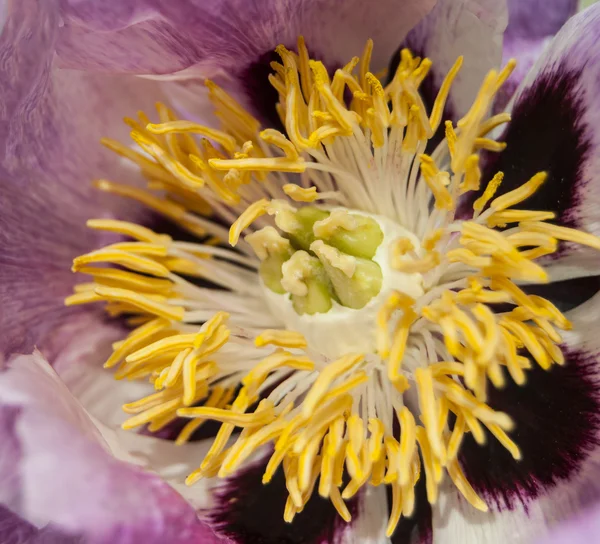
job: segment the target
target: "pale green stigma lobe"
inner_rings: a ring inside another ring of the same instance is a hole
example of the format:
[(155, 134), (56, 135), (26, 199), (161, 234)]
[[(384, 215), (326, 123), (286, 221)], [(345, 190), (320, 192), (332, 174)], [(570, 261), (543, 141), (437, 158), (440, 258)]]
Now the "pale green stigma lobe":
[(311, 315), (328, 312), (332, 307), (333, 301), (352, 309), (361, 309), (381, 291), (382, 273), (380, 266), (372, 260), (384, 238), (382, 230), (375, 219), (341, 209), (329, 211), (311, 206), (307, 206), (293, 212), (286, 210), (285, 221), (275, 221), (283, 232), (281, 236), (273, 227), (268, 227), (247, 237), (262, 262), (259, 270), (262, 281), (267, 288), (277, 294), (289, 293), (295, 311), (300, 315), (306, 314)]

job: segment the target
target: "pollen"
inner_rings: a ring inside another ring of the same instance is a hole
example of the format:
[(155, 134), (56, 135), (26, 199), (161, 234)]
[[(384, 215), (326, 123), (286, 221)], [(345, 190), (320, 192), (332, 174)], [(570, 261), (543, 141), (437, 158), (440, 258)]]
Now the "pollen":
[[(88, 228), (109, 232), (115, 242), (74, 259), (73, 271), (88, 276), (65, 301), (66, 305), (104, 303), (108, 315), (122, 319), (132, 328), (105, 363), (117, 379), (148, 380), (154, 392), (122, 407), (129, 417), (122, 427), (159, 431), (182, 417), (186, 422), (176, 441), (184, 445), (207, 420), (221, 423), (208, 453), (186, 480), (190, 486), (202, 478), (229, 477), (259, 452), (269, 451), (262, 483), (269, 483), (277, 471), (283, 471), (289, 496), (280, 513), (290, 523), (315, 493), (329, 500), (344, 521), (352, 518), (346, 502), (367, 486), (390, 486), (392, 496), (386, 534), (391, 537), (402, 517), (414, 514), (416, 482), (424, 478), (428, 502), (436, 504), (446, 478), (475, 510), (488, 510), (460, 467), (461, 444), (468, 433), (479, 445), (494, 440), (517, 461), (523, 454), (510, 434), (516, 423), (489, 403), (489, 388), (502, 388), (511, 380), (524, 388), (535, 364), (545, 370), (567, 363), (559, 345), (572, 324), (548, 299), (528, 294), (522, 284), (548, 282), (548, 273), (540, 258), (555, 253), (562, 242), (600, 249), (599, 237), (553, 223), (554, 212), (526, 209), (527, 198), (543, 190), (548, 175), (541, 171), (516, 189), (500, 194), (504, 173), (483, 180), (479, 152), (501, 153), (506, 146), (490, 137), (494, 129), (510, 121), (509, 114), (489, 115), (493, 99), (514, 68), (514, 61), (486, 76), (469, 112), (455, 124), (443, 120), (444, 106), (463, 62), (460, 57), (448, 73), (430, 112), (418, 91), (433, 64), (403, 49), (397, 69), (386, 85), (370, 69), (373, 41), (367, 42), (363, 56), (332, 72), (311, 57), (302, 37), (295, 52), (279, 45), (269, 80), (279, 96), (276, 108), (285, 131), (266, 128), (213, 81), (206, 83), (220, 129), (183, 120), (163, 104), (158, 104), (154, 123), (143, 113), (125, 122), (131, 127), (132, 147), (105, 138), (102, 143), (125, 160), (135, 163), (146, 187), (96, 180), (98, 189), (137, 201), (198, 238), (197, 242), (182, 241), (126, 220), (89, 219)], [(433, 153), (426, 153), (427, 142), (441, 129), (446, 137)], [(457, 217), (457, 206), (473, 201), (471, 217)]]

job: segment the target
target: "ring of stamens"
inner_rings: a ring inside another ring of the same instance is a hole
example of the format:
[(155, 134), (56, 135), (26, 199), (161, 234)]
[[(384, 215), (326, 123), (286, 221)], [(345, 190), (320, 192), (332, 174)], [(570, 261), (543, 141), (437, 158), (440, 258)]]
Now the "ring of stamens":
[[(116, 220), (90, 220), (87, 225), (133, 238), (76, 258), (72, 269), (92, 276), (92, 282), (79, 284), (66, 304), (105, 301), (110, 316), (126, 315), (134, 329), (115, 348), (105, 367), (116, 367), (116, 379), (148, 378), (157, 392), (123, 407), (130, 416), (123, 427), (159, 430), (180, 416), (190, 419), (176, 441), (184, 444), (207, 419), (223, 423), (206, 457), (188, 479), (190, 484), (201, 478), (231, 475), (253, 454), (269, 444), (273, 447), (262, 482), (268, 483), (281, 466), (289, 494), (283, 515), (290, 522), (315, 492), (330, 499), (343, 519), (351, 519), (345, 502), (365, 485), (392, 486), (392, 505), (387, 531), (391, 536), (401, 516), (411, 516), (415, 503), (415, 484), (424, 474), (428, 500), (435, 504), (445, 474), (476, 509), (488, 509), (464, 476), (459, 460), (461, 442), (467, 432), (481, 445), (488, 439), (498, 440), (518, 460), (522, 454), (509, 436), (513, 421), (486, 403), (489, 383), (501, 389), (509, 378), (523, 386), (534, 363), (545, 369), (564, 364), (560, 332), (572, 325), (549, 301), (522, 291), (520, 281), (547, 282), (548, 277), (538, 259), (555, 251), (562, 240), (600, 249), (598, 238), (548, 222), (555, 214), (515, 208), (542, 187), (547, 175), (540, 172), (519, 188), (494, 198), (502, 173), (489, 180), (468, 221), (454, 216), (459, 197), (482, 186), (477, 150), (501, 151), (504, 145), (487, 137), (491, 130), (511, 119), (507, 114), (487, 117), (493, 98), (515, 65), (487, 75), (470, 111), (455, 125), (446, 121), (444, 142), (431, 156), (424, 153), (426, 143), (438, 130), (449, 89), (463, 61), (459, 59), (447, 76), (428, 116), (418, 90), (432, 63), (403, 51), (398, 68), (386, 87), (368, 70), (372, 43), (368, 42), (361, 62), (357, 57), (330, 76), (322, 63), (310, 59), (302, 38), (296, 54), (279, 45), (270, 80), (279, 95), (277, 109), (287, 133), (266, 129), (218, 86), (206, 82), (223, 129), (218, 130), (181, 120), (163, 105), (158, 105), (159, 123), (151, 123), (145, 115), (127, 121), (141, 153), (112, 140), (103, 141), (109, 148), (137, 164), (149, 182), (146, 190), (101, 180), (97, 188), (135, 199), (200, 237), (200, 244), (178, 242), (138, 225)], [(372, 352), (323, 357), (300, 331), (287, 331), (268, 311), (260, 295), (259, 276), (268, 289), (297, 297), (299, 313), (326, 312), (334, 292), (329, 284), (307, 302), (313, 286), (333, 276), (315, 271), (324, 260), (350, 281), (375, 242), (355, 246), (335, 235), (352, 233), (358, 219), (342, 209), (378, 214), (402, 225), (420, 241), (420, 248), (404, 236), (392, 243), (390, 261), (396, 270), (423, 275), (423, 294), (412, 298), (399, 287), (388, 295), (376, 314)], [(411, 387), (418, 393), (418, 406), (408, 406), (404, 393)], [(210, 219), (212, 213), (232, 223), (229, 231)], [(495, 314), (490, 304), (511, 304), (512, 310)], [(191, 277), (225, 289), (217, 292), (192, 282)], [(312, 215), (309, 231), (298, 226), (303, 214)], [(222, 247), (225, 239), (237, 246), (238, 252)], [(290, 183), (285, 174), (298, 174), (299, 183)], [(121, 268), (95, 268), (96, 263), (117, 265)]]

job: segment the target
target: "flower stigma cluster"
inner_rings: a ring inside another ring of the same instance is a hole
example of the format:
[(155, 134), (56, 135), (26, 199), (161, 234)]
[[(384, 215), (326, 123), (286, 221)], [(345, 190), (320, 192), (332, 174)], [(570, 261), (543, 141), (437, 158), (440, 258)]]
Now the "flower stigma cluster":
[[(414, 513), (416, 481), (424, 477), (428, 501), (435, 504), (443, 478), (449, 478), (473, 508), (488, 510), (463, 473), (458, 455), (466, 432), (478, 443), (496, 440), (518, 460), (522, 454), (509, 436), (515, 422), (486, 402), (489, 387), (502, 388), (509, 379), (524, 387), (533, 364), (545, 369), (564, 364), (560, 333), (571, 325), (553, 304), (520, 288), (524, 282), (546, 283), (549, 276), (538, 259), (556, 251), (560, 240), (600, 249), (599, 238), (551, 223), (555, 213), (523, 209), (519, 205), (541, 188), (547, 176), (542, 171), (516, 189), (495, 197), (504, 175), (482, 180), (479, 151), (501, 152), (504, 145), (488, 136), (495, 128), (510, 121), (509, 114), (488, 115), (495, 95), (514, 67), (514, 61), (486, 76), (470, 110), (457, 124), (445, 122), (445, 140), (429, 155), (425, 146), (440, 127), (448, 93), (463, 61), (459, 58), (446, 77), (429, 113), (418, 91), (432, 64), (403, 50), (399, 64), (386, 86), (369, 69), (372, 44), (369, 40), (362, 55), (330, 75), (322, 63), (311, 59), (301, 37), (295, 53), (279, 45), (270, 81), (280, 96), (276, 108), (286, 133), (266, 128), (212, 81), (206, 83), (221, 129), (179, 119), (165, 105), (157, 104), (159, 122), (153, 124), (142, 112), (137, 119), (126, 119), (138, 150), (109, 139), (102, 143), (139, 167), (147, 181), (146, 189), (98, 179), (97, 188), (136, 200), (198, 237), (198, 243), (178, 241), (137, 224), (109, 219), (91, 219), (87, 226), (131, 237), (74, 259), (73, 270), (91, 276), (91, 281), (78, 284), (66, 305), (104, 301), (109, 315), (124, 316), (133, 329), (124, 340), (115, 343), (105, 367), (116, 367), (115, 379), (148, 379), (156, 392), (123, 407), (131, 417), (122, 426), (157, 431), (181, 417), (190, 419), (176, 441), (183, 444), (209, 419), (222, 424), (208, 453), (187, 481), (232, 475), (250, 458), (269, 455), (263, 481), (267, 485), (277, 470), (283, 470), (289, 495), (282, 516), (290, 522), (315, 492), (330, 500), (345, 521), (351, 518), (346, 502), (365, 486), (391, 485), (392, 501), (387, 532), (391, 536), (401, 517)], [(479, 190), (469, 219), (457, 218), (457, 205)]]

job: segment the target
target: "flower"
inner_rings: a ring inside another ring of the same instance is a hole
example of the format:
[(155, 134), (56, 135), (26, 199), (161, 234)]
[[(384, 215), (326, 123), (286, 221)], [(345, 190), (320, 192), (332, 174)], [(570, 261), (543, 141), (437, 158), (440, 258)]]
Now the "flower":
[[(41, 301), (60, 316), (45, 291), (19, 314), (34, 342), (49, 332), (45, 347), (68, 384), (85, 406), (99, 389), (110, 405), (123, 390), (128, 429), (148, 423), (150, 433), (166, 429), (179, 417), (191, 418), (177, 439), (185, 443), (208, 418), (223, 423), (201, 466), (189, 478), (232, 475), (265, 444), (274, 443), (264, 478), (270, 481), (281, 463), (289, 496), (283, 516), (288, 521), (301, 512), (313, 491), (329, 498), (342, 518), (356, 517), (350, 535), (365, 531), (374, 540), (405, 532), (400, 518), (424, 535), (431, 517), (438, 537), (452, 540), (452, 531), (475, 531), (480, 518), (498, 539), (519, 522), (522, 541), (539, 529), (543, 498), (568, 481), (567, 494), (576, 495), (584, 457), (593, 447), (597, 422), (593, 374), (593, 297), (565, 316), (544, 292), (525, 291), (519, 283), (587, 276), (595, 255), (572, 244), (599, 248), (585, 203), (573, 198), (592, 146), (580, 120), (590, 113), (586, 101), (567, 101), (587, 75), (572, 63), (563, 71), (563, 49), (586, 61), (588, 42), (569, 42), (573, 27), (587, 38), (597, 20), (593, 9), (571, 22), (546, 52), (548, 60), (516, 95), (513, 120), (500, 142), (487, 135), (509, 119), (505, 113), (484, 119), (514, 63), (487, 76), (470, 110), (462, 101), (475, 88), (459, 80), (460, 57), (443, 80), (429, 79), (440, 93), (417, 93), (431, 66), (404, 49), (386, 87), (368, 68), (374, 45), (368, 40), (362, 62), (352, 60), (332, 78), (324, 63), (312, 60), (302, 38), (297, 43), (298, 56), (281, 45), (271, 81), (280, 98), (277, 110), (285, 132), (258, 126), (274, 112), (255, 106), (251, 115), (221, 84), (207, 83), (222, 128), (182, 119), (161, 103), (158, 122), (127, 119), (140, 152), (109, 138), (105, 145), (140, 166), (149, 183), (146, 190), (135, 184), (136, 169), (111, 161), (132, 183), (98, 180), (97, 188), (139, 201), (200, 238), (198, 244), (149, 230), (144, 208), (120, 209), (95, 218), (85, 190), (69, 221), (88, 215), (90, 228), (105, 233), (103, 247), (75, 258), (74, 270), (92, 275), (92, 282), (77, 285), (68, 305), (105, 300), (110, 314), (127, 316), (135, 330), (124, 337), (85, 314), (61, 328), (49, 329)], [(138, 477), (158, 506), (148, 535), (141, 536), (144, 519), (126, 526), (131, 538), (208, 539), (205, 527), (190, 516), (177, 497), (161, 482), (126, 465), (116, 464), (98, 445), (93, 423), (50, 413), (47, 429), (69, 420), (63, 439), (88, 428), (81, 452), (112, 481)], [(104, 20), (80, 3), (68, 13), (58, 49), (66, 66), (116, 57), (98, 55), (99, 30), (112, 46), (148, 25), (163, 38), (173, 13), (140, 21), (141, 12), (123, 7)], [(58, 474), (68, 456), (50, 456), (52, 463), (38, 464), (19, 428), (40, 431), (26, 416), (33, 407), (53, 404), (36, 393), (10, 398), (9, 391), (54, 391), (60, 384), (40, 378), (41, 356), (10, 360), (5, 376), (9, 457), (25, 466), (60, 468), (40, 472)], [(112, 542), (122, 529), (114, 518), (104, 523), (102, 535), (88, 519), (97, 508), (92, 501), (86, 516), (62, 518), (61, 503), (35, 502), (25, 486), (12, 482), (10, 507), (37, 522), (45, 515), (67, 532)], [(118, 366), (116, 378), (149, 378), (156, 392), (136, 396), (130, 387), (107, 386), (100, 373), (67, 364), (113, 343), (107, 366)], [(98, 425), (115, 455), (124, 440), (158, 472), (181, 471), (172, 457), (156, 462), (154, 452), (136, 451), (143, 443), (159, 450), (156, 439), (114, 432)], [(228, 65), (209, 50), (194, 50), (190, 41), (183, 51), (195, 53), (175, 67), (193, 75)], [(455, 12), (442, 2), (406, 39), (406, 45), (431, 47), (422, 36)], [(242, 488), (224, 493), (230, 511), (242, 511), (249, 496)], [(393, 488), (387, 529), (374, 514), (385, 503), (384, 482)], [(445, 123), (446, 141), (434, 151), (427, 148), (445, 116), (463, 118)], [(212, 515), (217, 531), (236, 538), (218, 510)], [(69, 58), (68, 41), (81, 37), (83, 58)], [(553, 412), (555, 430), (539, 424), (540, 410)], [(37, 147), (39, 154), (23, 156), (35, 164), (56, 150)], [(199, 447), (189, 443), (184, 459), (200, 463)], [(74, 465), (68, 481), (77, 488), (86, 478)], [(13, 327), (7, 343), (23, 342), (22, 327)], [(447, 508), (452, 518), (447, 534), (438, 516)], [(13, 149), (22, 153), (22, 133), (13, 131)], [(547, 127), (536, 142), (527, 133), (539, 125)], [(226, 443), (236, 426), (243, 429), (233, 445)], [(572, 407), (565, 408), (556, 396), (568, 393)], [(565, 156), (558, 162), (547, 151), (560, 148)], [(492, 312), (495, 304), (511, 304), (511, 311)], [(78, 248), (94, 242), (72, 234)], [(531, 455), (539, 444), (548, 449), (541, 458)], [(495, 465), (482, 468), (482, 455), (489, 455)], [(478, 159), (480, 148), (500, 155)], [(263, 60), (232, 79), (247, 77)], [(16, 173), (14, 150), (6, 167)], [(121, 269), (94, 267), (99, 263), (119, 264)], [(247, 479), (252, 472), (234, 476), (232, 483)], [(227, 238), (239, 251), (222, 246)], [(474, 508), (497, 512), (477, 515)], [(81, 496), (67, 488), (66, 498)], [(507, 481), (499, 487), (496, 471)], [(48, 451), (61, 451), (50, 441)]]

